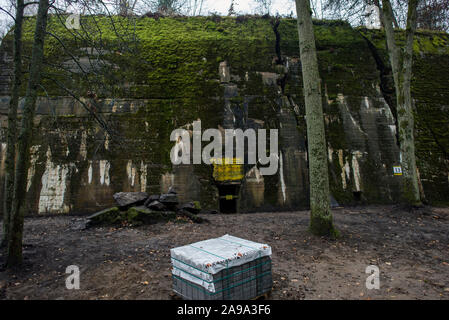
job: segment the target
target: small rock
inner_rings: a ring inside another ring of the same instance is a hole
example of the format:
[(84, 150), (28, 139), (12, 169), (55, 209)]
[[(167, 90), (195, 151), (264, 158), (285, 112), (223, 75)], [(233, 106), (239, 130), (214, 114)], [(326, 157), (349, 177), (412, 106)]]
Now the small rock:
[(170, 193), (168, 194), (162, 194), (160, 197), (159, 201), (164, 204), (169, 205), (176, 205), (179, 203), (176, 194)]
[(160, 202), (156, 200), (152, 202), (145, 207), (148, 207), (150, 209), (161, 211), (166, 209), (166, 206)]
[(160, 195), (150, 195), (146, 201), (145, 200), (144, 206), (148, 207), (148, 205), (154, 201), (159, 201)]
[(113, 195), (113, 196), (115, 200), (121, 209), (139, 205), (144, 204), (149, 195), (145, 192), (120, 192)]
[(201, 210), (201, 207), (198, 201), (194, 201), (196, 202), (190, 202), (186, 203), (181, 206), (181, 209), (185, 210), (194, 214), (198, 214)]
[(170, 194), (177, 194), (177, 193), (174, 187), (172, 186), (170, 186), (167, 193)]
[(114, 207), (113, 208), (109, 208), (96, 213), (86, 218), (86, 225), (87, 227), (100, 224), (114, 224), (121, 221), (121, 213), (119, 209), (120, 208)]
[(84, 230), (88, 228), (89, 220), (87, 219), (73, 219), (71, 223), (70, 224), (70, 229), (73, 230), (77, 231), (80, 230)]

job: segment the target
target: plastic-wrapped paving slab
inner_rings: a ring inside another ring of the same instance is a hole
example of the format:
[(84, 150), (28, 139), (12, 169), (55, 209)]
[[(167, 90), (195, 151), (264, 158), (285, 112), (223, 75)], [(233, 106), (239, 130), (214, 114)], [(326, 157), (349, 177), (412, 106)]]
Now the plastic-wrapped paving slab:
[(272, 287), (271, 247), (266, 245), (226, 235), (219, 238), (211, 239), (171, 250), (173, 286), (173, 291), (185, 299), (196, 300), (246, 300), (255, 298), (271, 291)]

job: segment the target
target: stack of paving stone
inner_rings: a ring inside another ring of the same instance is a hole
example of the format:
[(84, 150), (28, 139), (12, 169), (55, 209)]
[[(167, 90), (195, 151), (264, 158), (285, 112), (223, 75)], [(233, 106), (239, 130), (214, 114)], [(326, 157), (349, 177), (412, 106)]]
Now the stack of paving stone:
[(194, 300), (247, 300), (256, 298), (270, 292), (272, 287), (271, 247), (265, 244), (258, 243), (227, 235), (221, 237), (207, 240), (172, 249), (171, 250), (173, 289), (175, 293), (185, 299)]

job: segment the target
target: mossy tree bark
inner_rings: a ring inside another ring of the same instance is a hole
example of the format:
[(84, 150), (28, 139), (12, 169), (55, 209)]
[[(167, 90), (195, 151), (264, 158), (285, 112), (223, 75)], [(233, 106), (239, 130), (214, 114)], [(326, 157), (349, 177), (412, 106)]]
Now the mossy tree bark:
[(394, 28), (393, 29), (394, 15), (390, 0), (382, 0), (382, 17), (386, 35), (388, 51), (394, 79), (396, 95), (399, 138), (401, 157), (401, 163), (404, 176), (403, 175), (402, 197), (404, 202), (410, 205), (421, 205), (421, 201), (416, 164), (414, 136), (414, 119), (411, 92), (412, 61), (413, 57), (413, 43), (417, 20), (417, 7), (419, 0), (408, 0), (408, 9), (405, 46), (401, 48), (396, 44)]
[(14, 176), (17, 130), (17, 112), (19, 100), (19, 93), (22, 77), (22, 30), (24, 11), (24, 0), (18, 0), (17, 4), (15, 20), (13, 53), (13, 66), (12, 85), (8, 116), (7, 143), (6, 157), (5, 161), (4, 196), (3, 209), (4, 213), (3, 218), (3, 233), (0, 245), (2, 247), (6, 245), (9, 237), (11, 207), (13, 195), (14, 183)]
[(322, 100), (320, 79), (317, 58), (314, 33), (309, 0), (296, 0), (296, 5), (298, 20), (299, 43), (302, 68), (306, 113), (309, 168), (311, 217), (310, 222), (310, 230), (313, 234), (320, 235), (334, 235), (333, 219), (330, 207), (328, 167)]
[(10, 233), (8, 245), (7, 267), (14, 267), (22, 263), (23, 214), (22, 206), (25, 200), (27, 177), (27, 170), (29, 159), (30, 140), (32, 136), (33, 124), (38, 88), (40, 84), (42, 66), (44, 55), (44, 45), (49, 5), (49, 0), (40, 0), (37, 14), (32, 55), (30, 63), (30, 70), (26, 93), (20, 132), (18, 139), (18, 154), (15, 172), (14, 191), (11, 209)]

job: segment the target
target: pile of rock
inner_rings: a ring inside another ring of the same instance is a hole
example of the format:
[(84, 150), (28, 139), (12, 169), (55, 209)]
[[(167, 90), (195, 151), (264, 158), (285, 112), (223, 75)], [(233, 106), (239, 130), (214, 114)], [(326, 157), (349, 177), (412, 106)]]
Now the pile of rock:
[(92, 215), (87, 218), (87, 226), (126, 224), (136, 225), (157, 223), (163, 221), (176, 220), (191, 221), (197, 223), (208, 221), (196, 215), (201, 212), (200, 202), (196, 201), (180, 204), (178, 199), (177, 192), (171, 186), (167, 194), (151, 195), (145, 192), (121, 192), (113, 195), (118, 207), (106, 209)]

